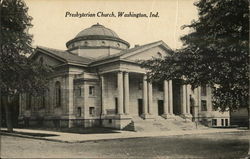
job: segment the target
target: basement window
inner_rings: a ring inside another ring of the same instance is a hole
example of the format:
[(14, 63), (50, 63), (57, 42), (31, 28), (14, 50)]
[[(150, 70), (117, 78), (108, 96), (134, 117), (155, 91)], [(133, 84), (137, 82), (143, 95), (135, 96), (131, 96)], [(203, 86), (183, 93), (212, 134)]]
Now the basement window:
[(217, 126), (217, 119), (212, 119), (212, 126)]

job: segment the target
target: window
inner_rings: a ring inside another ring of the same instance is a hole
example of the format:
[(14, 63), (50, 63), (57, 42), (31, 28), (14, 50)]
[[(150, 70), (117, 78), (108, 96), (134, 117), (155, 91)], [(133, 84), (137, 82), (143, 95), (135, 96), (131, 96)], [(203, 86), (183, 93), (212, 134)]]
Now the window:
[(80, 86), (79, 86), (75, 88), (75, 95), (81, 97), (82, 95), (82, 91)]
[(55, 93), (56, 107), (60, 107), (61, 105), (61, 85), (59, 81), (58, 80), (55, 84)]
[(224, 126), (224, 119), (221, 119), (221, 126)]
[(94, 96), (95, 94), (95, 87), (93, 86), (89, 86), (89, 95), (90, 95)]
[(110, 125), (112, 123), (112, 119), (111, 119), (108, 120)]
[(143, 84), (140, 80), (138, 84), (138, 89), (141, 90), (142, 90)]
[(43, 57), (40, 57), (39, 62), (42, 66), (44, 62), (44, 61)]
[(205, 100), (201, 100), (201, 111), (207, 111), (207, 101)]
[(158, 52), (157, 51), (157, 55), (161, 58), (162, 58), (162, 53)]
[(115, 114), (118, 114), (118, 98), (116, 96), (115, 101)]
[(89, 107), (89, 113), (90, 115), (94, 115), (94, 112), (95, 108), (93, 107)]
[(77, 110), (77, 116), (80, 117), (81, 117), (81, 107), (78, 107)]
[(157, 85), (158, 91), (163, 91), (163, 83), (158, 83)]
[(212, 126), (217, 126), (217, 119), (212, 119)]
[(202, 85), (201, 88), (201, 96), (206, 96), (207, 95), (206, 86), (207, 85)]
[(225, 126), (228, 126), (229, 125), (228, 120), (229, 119), (225, 119)]
[(41, 102), (40, 105), (41, 103), (40, 108), (45, 108), (46, 100), (45, 101), (46, 91), (44, 89), (40, 98)]
[(28, 93), (26, 95), (26, 108), (28, 111), (31, 107), (31, 95), (32, 94)]

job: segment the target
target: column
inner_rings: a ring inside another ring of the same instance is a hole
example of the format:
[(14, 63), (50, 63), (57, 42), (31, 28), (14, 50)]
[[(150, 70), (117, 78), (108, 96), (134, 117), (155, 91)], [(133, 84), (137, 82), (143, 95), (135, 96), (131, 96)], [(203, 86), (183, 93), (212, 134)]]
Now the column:
[(185, 116), (186, 112), (186, 102), (187, 104), (186, 100), (187, 102), (186, 98), (187, 94), (186, 96), (187, 92), (186, 94), (186, 86), (184, 83), (182, 86), (182, 114), (184, 114)]
[(101, 103), (102, 109), (101, 107), (102, 115), (104, 115), (106, 114), (105, 103), (105, 86), (104, 75), (101, 75), (100, 79), (101, 77)]
[(152, 83), (148, 82), (148, 113), (151, 114), (152, 114), (153, 98), (152, 100)]
[(169, 113), (172, 114), (173, 114), (173, 93), (172, 80), (169, 80), (168, 84), (169, 86), (169, 91), (168, 89), (169, 93)]
[(169, 112), (169, 82), (166, 80), (164, 80), (164, 114), (168, 114)]
[(146, 73), (143, 77), (143, 114), (147, 114), (148, 112), (148, 108), (147, 110), (148, 104), (148, 98), (147, 100), (148, 95), (147, 90), (148, 92), (147, 87), (147, 78)]
[(73, 125), (73, 121), (69, 119), (72, 119), (71, 118), (74, 114), (73, 99), (74, 101), (73, 96), (73, 76), (69, 75), (67, 75), (65, 81), (65, 97), (62, 98), (65, 98), (66, 102), (65, 105), (68, 110), (69, 120), (69, 124), (68, 126), (70, 129)]
[(123, 91), (124, 93), (123, 86), (123, 72), (119, 71), (117, 74), (117, 80), (118, 94), (118, 114), (123, 114), (123, 101), (124, 103), (123, 98)]
[(124, 112), (125, 114), (129, 114), (129, 76), (128, 72), (125, 72), (124, 75)]

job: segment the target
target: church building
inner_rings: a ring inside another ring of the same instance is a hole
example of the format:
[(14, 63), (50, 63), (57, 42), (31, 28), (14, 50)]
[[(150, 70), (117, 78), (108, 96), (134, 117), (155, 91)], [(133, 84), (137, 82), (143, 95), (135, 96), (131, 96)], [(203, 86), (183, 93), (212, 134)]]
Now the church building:
[(194, 89), (189, 85), (182, 84), (182, 80), (166, 80), (161, 83), (151, 83), (147, 81), (147, 70), (140, 67), (138, 60), (147, 60), (153, 58), (163, 58), (174, 53), (167, 44), (162, 41), (158, 41), (143, 45), (137, 45), (131, 48), (129, 43), (121, 38), (112, 30), (98, 23), (81, 31), (72, 39), (66, 43), (67, 50), (60, 50), (38, 46), (34, 54), (29, 57), (33, 60), (53, 67), (55, 71), (49, 78), (49, 90), (46, 90), (42, 96), (36, 97), (28, 93), (20, 95), (20, 99), (19, 122), (28, 125), (38, 125), (50, 127), (94, 127), (99, 126), (120, 129), (126, 129), (129, 125), (134, 124), (138, 121), (148, 122), (152, 121), (157, 122), (180, 120), (188, 120), (191, 122), (198, 122), (207, 126), (229, 126), (229, 112), (222, 113), (213, 109), (212, 104), (212, 99), (211, 88), (205, 85)]

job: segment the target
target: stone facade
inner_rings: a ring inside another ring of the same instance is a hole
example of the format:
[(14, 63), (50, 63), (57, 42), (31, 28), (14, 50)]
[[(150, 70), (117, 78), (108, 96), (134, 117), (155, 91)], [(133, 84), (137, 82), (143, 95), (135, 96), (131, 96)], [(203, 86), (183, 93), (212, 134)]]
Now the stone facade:
[(208, 126), (229, 126), (229, 112), (222, 113), (213, 110), (211, 89), (208, 85), (192, 89), (190, 85), (183, 85), (181, 79), (177, 80), (166, 80), (161, 83), (150, 83), (147, 79), (147, 71), (138, 65), (138, 60), (147, 60), (153, 57), (160, 58), (171, 55), (172, 51), (163, 41), (159, 41), (129, 49), (129, 44), (125, 41), (119, 38), (117, 34), (101, 25), (97, 24), (80, 32), (76, 37), (67, 43), (68, 50), (64, 51), (42, 47), (38, 47), (35, 53), (30, 57), (35, 61), (43, 61), (44, 64), (54, 66), (55, 72), (50, 76), (49, 89), (40, 97), (35, 97), (29, 94), (24, 94), (20, 95), (20, 114), (19, 119), (21, 123), (28, 125), (42, 125), (53, 127), (90, 127), (101, 126), (122, 129), (131, 123), (133, 119), (139, 117), (145, 120), (151, 120), (159, 117), (168, 120), (179, 116), (186, 119), (200, 122)]

